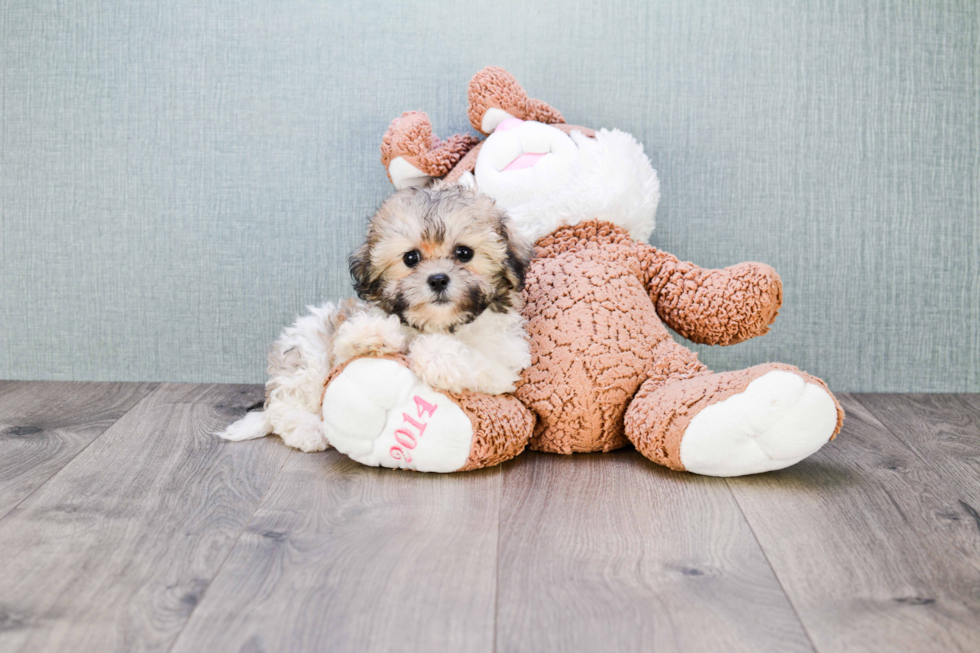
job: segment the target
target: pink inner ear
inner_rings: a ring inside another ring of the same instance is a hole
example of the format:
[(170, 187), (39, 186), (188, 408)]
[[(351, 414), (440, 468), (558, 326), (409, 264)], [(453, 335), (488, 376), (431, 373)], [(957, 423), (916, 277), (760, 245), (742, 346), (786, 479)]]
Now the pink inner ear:
[(523, 122), (522, 120), (515, 118), (508, 118), (499, 124), (494, 131), (497, 132), (506, 131), (520, 126)]
[(504, 171), (510, 171), (533, 167), (539, 160), (548, 153), (525, 153), (516, 158), (504, 168)]

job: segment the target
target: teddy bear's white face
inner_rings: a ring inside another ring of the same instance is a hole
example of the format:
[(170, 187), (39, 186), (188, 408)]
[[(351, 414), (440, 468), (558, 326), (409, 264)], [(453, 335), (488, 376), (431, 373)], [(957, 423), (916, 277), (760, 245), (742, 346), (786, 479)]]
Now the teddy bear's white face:
[(510, 118), (501, 122), (485, 142), (478, 158), (475, 170), (475, 179), (479, 188), (505, 207), (517, 207), (543, 195), (547, 195), (565, 185), (578, 160), (579, 150), (568, 135), (553, 127), (540, 123)]
[(593, 139), (576, 130), (569, 135), (552, 126), (508, 117), (500, 122), (481, 147), (474, 173), (464, 174), (459, 183), (475, 186), (506, 210), (517, 229), (533, 242), (561, 227), (595, 219), (607, 221), (624, 226), (636, 238), (646, 241), (653, 229), (656, 209), (659, 200), (659, 180), (642, 148), (631, 135), (617, 130), (599, 130)]

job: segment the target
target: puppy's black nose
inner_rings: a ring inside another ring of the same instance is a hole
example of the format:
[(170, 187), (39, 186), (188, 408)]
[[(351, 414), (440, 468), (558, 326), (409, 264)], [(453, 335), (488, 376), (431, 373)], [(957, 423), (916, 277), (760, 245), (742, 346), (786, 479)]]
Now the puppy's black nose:
[(437, 273), (429, 276), (427, 282), (431, 289), (436, 292), (441, 292), (445, 290), (450, 281), (450, 277), (444, 273)]

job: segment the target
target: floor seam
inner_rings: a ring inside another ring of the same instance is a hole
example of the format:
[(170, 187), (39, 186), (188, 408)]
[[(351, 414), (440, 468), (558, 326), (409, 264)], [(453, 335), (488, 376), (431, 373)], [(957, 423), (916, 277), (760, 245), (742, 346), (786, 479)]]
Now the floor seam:
[(286, 464), (295, 451), (291, 449), (287, 454), (279, 468), (254, 509), (246, 521), (211, 578), (199, 597), (193, 608), (187, 616), (184, 623), (174, 637), (173, 641), (166, 651), (170, 653), (176, 645), (199, 606), (203, 603), (208, 591), (220, 574), (229, 558), (237, 547), (242, 536), (254, 519), (257, 513), (265, 503), (273, 486), (278, 479)]
[(743, 509), (733, 488), (732, 489), (731, 478), (725, 478), (726, 485), (743, 519), (748, 527), (772, 574), (788, 602), (810, 645), (812, 650), (817, 653), (819, 650), (814, 641), (792, 598), (788, 592), (773, 565), (764, 546), (763, 546), (748, 517)]
[[(891, 394), (889, 393), (848, 393), (847, 396), (858, 404), (872, 416), (880, 427), (888, 433), (924, 465), (926, 469), (931, 469), (941, 474), (941, 470), (935, 469), (932, 463), (927, 457), (923, 455), (915, 445), (885, 422), (881, 418), (873, 408), (860, 399), (861, 396), (871, 394)], [(907, 396), (912, 393), (903, 393)]]
[(504, 493), (503, 489), (505, 470), (503, 464), (499, 471), (500, 481), (498, 485), (498, 509), (496, 535), (495, 556), (494, 602), (493, 621), (493, 629), (491, 641), (491, 649), (492, 653), (496, 653), (497, 649), (497, 633), (499, 606), (500, 584), (500, 560), (501, 522)]
[(45, 480), (32, 490), (0, 517), (0, 524), (11, 515), (26, 501), (53, 479), (64, 471), (74, 460), (108, 432), (119, 422), (155, 394), (162, 384), (156, 382), (151, 389), (138, 401), (129, 409), (124, 412), (100, 433), (67, 460)]

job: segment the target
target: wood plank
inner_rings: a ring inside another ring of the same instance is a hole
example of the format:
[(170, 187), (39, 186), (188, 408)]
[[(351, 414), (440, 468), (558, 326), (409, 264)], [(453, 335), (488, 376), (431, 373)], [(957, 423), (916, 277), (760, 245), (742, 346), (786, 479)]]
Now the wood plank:
[(973, 415), (980, 415), (980, 393), (961, 393), (953, 395), (955, 400), (966, 407)]
[(51, 477), (151, 391), (157, 384), (141, 383), (12, 382), (5, 382), (0, 388), (0, 519)]
[(5, 555), (0, 571), (1, 650), (166, 651), (235, 542), (290, 452), (275, 438), (232, 444), (215, 439), (212, 434), (263, 396), (261, 386), (161, 385), (0, 522), (0, 549)]
[(932, 394), (862, 394), (854, 397), (867, 409), (896, 437), (918, 455), (921, 459), (947, 478), (947, 487), (980, 486), (980, 395)]
[(421, 474), (364, 467), (331, 450), (320, 454), (293, 454), (175, 645), (173, 651), (245, 650), (252, 651), (492, 651), (496, 554), (500, 485), (500, 468), (450, 475)]
[(653, 464), (632, 450), (613, 453), (569, 456), (526, 454), (506, 467), (501, 513), (498, 583), (497, 649), (501, 651), (810, 651), (812, 646), (723, 480), (673, 472)]
[[(980, 534), (967, 506), (980, 506), (980, 490), (976, 468), (976, 428), (963, 417), (947, 413), (947, 422), (939, 423), (939, 412), (912, 421), (915, 411), (902, 406), (906, 399), (898, 396), (880, 406), (879, 417), (891, 412), (904, 437), (897, 436), (853, 396), (839, 396), (848, 414), (841, 436), (808, 460), (781, 472), (728, 480), (729, 484), (818, 651), (977, 651), (980, 647)], [(972, 462), (964, 460), (951, 464), (959, 456), (972, 457)], [(966, 471), (973, 465), (972, 479)], [(945, 449), (948, 456), (935, 455)]]

